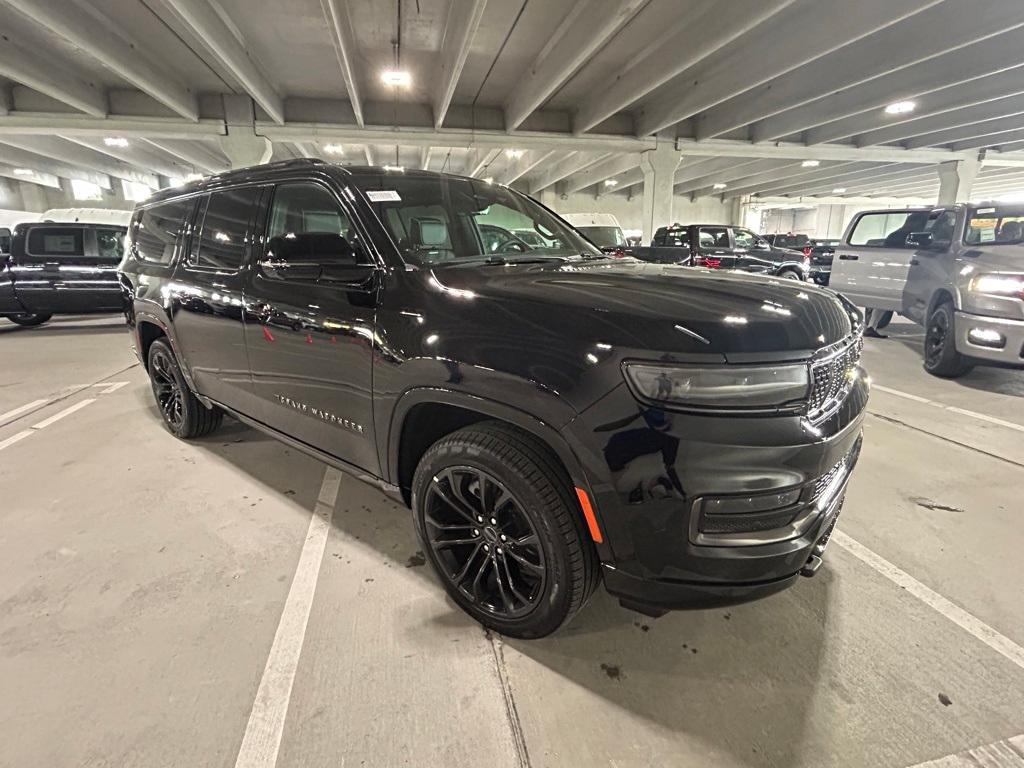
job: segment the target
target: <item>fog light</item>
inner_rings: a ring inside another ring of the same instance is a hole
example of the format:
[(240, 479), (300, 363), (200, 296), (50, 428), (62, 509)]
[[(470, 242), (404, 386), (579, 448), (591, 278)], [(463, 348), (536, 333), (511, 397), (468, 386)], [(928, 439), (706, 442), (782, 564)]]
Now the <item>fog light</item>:
[(984, 347), (997, 349), (1001, 349), (1005, 347), (1006, 341), (1005, 337), (1000, 333), (992, 329), (980, 328), (973, 328), (968, 333), (968, 340), (973, 344)]

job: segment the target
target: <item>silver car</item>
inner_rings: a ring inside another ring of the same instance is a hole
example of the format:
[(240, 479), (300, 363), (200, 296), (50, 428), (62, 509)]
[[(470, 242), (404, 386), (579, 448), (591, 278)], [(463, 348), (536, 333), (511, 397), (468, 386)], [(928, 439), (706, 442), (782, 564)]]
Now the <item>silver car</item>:
[(979, 363), (1024, 368), (1024, 204), (958, 204), (931, 209), (895, 209), (861, 212), (854, 217), (837, 247), (829, 286), (860, 306), (877, 311), (895, 311), (926, 327), (924, 368), (931, 374), (946, 377), (960, 376)]

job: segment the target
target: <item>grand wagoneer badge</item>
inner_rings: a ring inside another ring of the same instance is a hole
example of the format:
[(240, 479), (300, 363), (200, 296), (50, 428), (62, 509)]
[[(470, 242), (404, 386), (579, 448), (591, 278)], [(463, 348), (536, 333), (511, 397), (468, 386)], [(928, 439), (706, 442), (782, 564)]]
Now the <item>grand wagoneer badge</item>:
[(277, 393), (275, 396), (281, 404), (291, 408), (305, 415), (317, 418), (326, 423), (347, 429), (358, 434), (364, 434), (364, 429), (362, 425), (334, 414)]

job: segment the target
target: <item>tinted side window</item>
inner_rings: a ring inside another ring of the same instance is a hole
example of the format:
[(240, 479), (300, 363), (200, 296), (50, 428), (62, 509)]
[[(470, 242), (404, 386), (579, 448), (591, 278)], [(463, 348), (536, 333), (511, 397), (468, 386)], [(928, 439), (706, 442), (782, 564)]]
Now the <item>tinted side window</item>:
[(124, 245), (124, 231), (119, 229), (97, 229), (96, 233), (98, 257), (104, 260), (118, 262), (123, 255)]
[(80, 257), (84, 255), (84, 230), (79, 228), (43, 227), (33, 227), (29, 233), (27, 242), (29, 255), (55, 257)]
[(198, 251), (194, 262), (196, 266), (235, 271), (240, 268), (245, 257), (249, 224), (260, 190), (255, 187), (244, 188), (214, 192), (210, 195), (199, 239)]
[(864, 214), (857, 222), (850, 236), (849, 243), (853, 245), (873, 247), (902, 248), (916, 248), (916, 246), (907, 244), (906, 239), (910, 233), (924, 231), (929, 219), (929, 211), (896, 211)]
[(702, 248), (723, 248), (728, 249), (730, 246), (729, 237), (727, 229), (723, 227), (702, 227), (699, 231), (699, 246)]
[(740, 229), (734, 229), (734, 236), (736, 247), (745, 248), (752, 248), (757, 244), (758, 238), (752, 233), (746, 230)]
[[(140, 260), (162, 264), (169, 264), (173, 258), (176, 243), (182, 232), (185, 223), (193, 205), (193, 200), (187, 199), (152, 206), (142, 211), (134, 224), (134, 242), (135, 254)], [(100, 252), (104, 251), (102, 232), (98, 234)]]

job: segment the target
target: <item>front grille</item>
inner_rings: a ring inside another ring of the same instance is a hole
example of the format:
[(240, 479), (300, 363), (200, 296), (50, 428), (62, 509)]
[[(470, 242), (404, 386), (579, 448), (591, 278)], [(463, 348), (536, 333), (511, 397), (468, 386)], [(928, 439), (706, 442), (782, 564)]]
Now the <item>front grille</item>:
[(859, 362), (863, 348), (863, 338), (858, 334), (840, 342), (811, 364), (811, 389), (809, 397), (808, 417), (813, 422), (822, 418), (834, 411), (846, 396), (852, 386), (854, 373)]
[(811, 499), (817, 499), (838, 473), (844, 469), (848, 458), (844, 457), (823, 475), (819, 477), (815, 483)]

